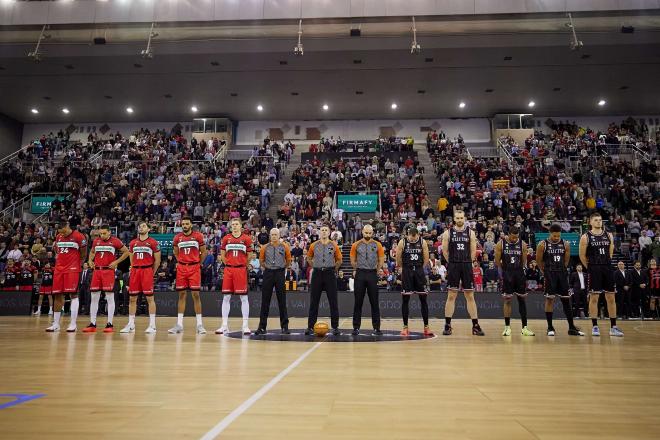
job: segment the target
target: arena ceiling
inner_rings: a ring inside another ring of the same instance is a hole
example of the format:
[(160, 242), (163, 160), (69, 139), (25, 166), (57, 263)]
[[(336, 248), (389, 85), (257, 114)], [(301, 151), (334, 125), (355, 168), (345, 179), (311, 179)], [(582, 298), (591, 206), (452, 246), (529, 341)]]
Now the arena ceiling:
[[(191, 106), (199, 108), (198, 116), (227, 116), (236, 120), (273, 119), (348, 119), (482, 117), (504, 112), (532, 112), (539, 115), (660, 114), (660, 16), (647, 11), (643, 15), (625, 14), (582, 15), (574, 20), (583, 48), (572, 52), (569, 47), (571, 37), (564, 15), (435, 19), (427, 17), (417, 23), (421, 54), (410, 54), (410, 23), (403, 19), (371, 20), (360, 23), (362, 37), (348, 37), (352, 22), (313, 20), (303, 26), (304, 57), (293, 56), (298, 24), (291, 22), (199, 24), (183, 23), (158, 26), (151, 60), (141, 57), (149, 32), (149, 23), (90, 29), (83, 26), (52, 26), (42, 47), (42, 59), (38, 63), (26, 55), (33, 50), (41, 28), (0, 27), (0, 112), (23, 122), (110, 121), (163, 121), (192, 119)], [(92, 45), (92, 38), (105, 36), (106, 45)], [(621, 25), (636, 27), (633, 34), (620, 33)], [(527, 104), (531, 99), (537, 104), (531, 111)], [(603, 107), (595, 104), (601, 99), (607, 100)], [(135, 113), (125, 113), (129, 105)], [(255, 110), (260, 103), (264, 111)]]

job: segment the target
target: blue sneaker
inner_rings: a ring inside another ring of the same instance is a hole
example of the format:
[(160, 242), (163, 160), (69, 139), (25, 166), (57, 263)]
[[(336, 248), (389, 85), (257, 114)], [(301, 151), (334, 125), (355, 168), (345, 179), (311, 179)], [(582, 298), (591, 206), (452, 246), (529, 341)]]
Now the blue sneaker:
[(599, 337), (600, 335), (600, 331), (598, 326), (593, 326), (592, 331), (592, 336)]
[(624, 335), (624, 333), (616, 326), (615, 326), (611, 328), (609, 332), (610, 336), (617, 337), (623, 337)]

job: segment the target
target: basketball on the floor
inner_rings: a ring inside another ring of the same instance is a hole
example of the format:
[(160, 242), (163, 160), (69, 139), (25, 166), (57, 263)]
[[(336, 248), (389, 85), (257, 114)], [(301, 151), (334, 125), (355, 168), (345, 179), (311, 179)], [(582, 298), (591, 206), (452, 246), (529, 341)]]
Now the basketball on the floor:
[(314, 331), (315, 335), (320, 337), (324, 336), (328, 333), (329, 329), (329, 325), (325, 322), (317, 322), (314, 326)]

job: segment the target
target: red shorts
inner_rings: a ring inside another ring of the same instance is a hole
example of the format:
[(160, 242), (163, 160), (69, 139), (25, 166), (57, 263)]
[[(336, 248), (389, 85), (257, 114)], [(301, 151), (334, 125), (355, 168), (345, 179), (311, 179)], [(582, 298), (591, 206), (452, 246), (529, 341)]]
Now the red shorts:
[(248, 293), (248, 288), (247, 271), (246, 267), (225, 267), (222, 286), (222, 293), (242, 294), (243, 295)]
[(15, 291), (17, 290), (17, 286), (12, 286), (14, 287), (4, 287), (3, 286), (2, 291)]
[(50, 286), (45, 286), (41, 285), (39, 289), (39, 294), (42, 295), (51, 295), (53, 291), (52, 285)]
[(137, 295), (142, 292), (145, 295), (153, 295), (154, 291), (153, 267), (134, 267), (130, 269), (129, 286), (129, 295)]
[(52, 294), (56, 294), (77, 293), (78, 289), (80, 274), (79, 272), (55, 272), (53, 278)]
[(103, 291), (106, 292), (114, 292), (115, 276), (115, 270), (111, 269), (95, 269), (93, 272), (92, 279), (90, 285), (90, 291), (93, 292)]
[(33, 286), (31, 285), (21, 285), (20, 287), (19, 285), (19, 290), (22, 291), (26, 291), (31, 292), (33, 290)]
[(199, 264), (189, 265), (178, 264), (176, 273), (175, 288), (178, 290), (188, 290), (199, 291), (201, 286), (201, 268)]

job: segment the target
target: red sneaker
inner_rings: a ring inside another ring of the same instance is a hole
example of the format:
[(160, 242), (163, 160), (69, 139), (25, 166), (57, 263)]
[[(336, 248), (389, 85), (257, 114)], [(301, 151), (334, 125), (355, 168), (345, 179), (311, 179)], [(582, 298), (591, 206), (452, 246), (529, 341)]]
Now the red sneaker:
[(429, 326), (425, 326), (423, 332), (424, 336), (434, 336), (434, 333), (430, 330)]
[(95, 333), (96, 331), (96, 325), (91, 323), (81, 331), (84, 333)]
[(409, 330), (407, 326), (405, 326), (400, 333), (401, 336), (409, 336)]
[(112, 333), (114, 332), (114, 328), (112, 323), (107, 323), (106, 326), (103, 331), (105, 333)]

